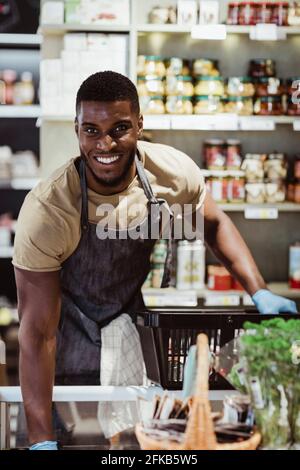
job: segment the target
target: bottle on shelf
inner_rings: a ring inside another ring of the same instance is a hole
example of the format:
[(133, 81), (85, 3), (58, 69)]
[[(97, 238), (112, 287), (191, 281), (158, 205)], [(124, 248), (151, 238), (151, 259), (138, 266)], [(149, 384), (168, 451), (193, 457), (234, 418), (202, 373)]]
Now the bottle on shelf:
[(33, 79), (32, 73), (28, 71), (24, 71), (21, 75), (21, 81), (16, 82), (14, 86), (14, 92), (13, 101), (15, 105), (29, 105), (33, 104), (35, 92), (34, 88)]
[(5, 83), (5, 94), (4, 92), (5, 99), (5, 103), (3, 104), (9, 105), (13, 104), (14, 98), (14, 84), (16, 80), (17, 76), (17, 74), (15, 70), (7, 69), (5, 70), (4, 70), (2, 75)]
[(5, 92), (6, 86), (4, 80), (2, 79), (2, 75), (0, 72), (0, 105), (3, 104), (5, 104)]

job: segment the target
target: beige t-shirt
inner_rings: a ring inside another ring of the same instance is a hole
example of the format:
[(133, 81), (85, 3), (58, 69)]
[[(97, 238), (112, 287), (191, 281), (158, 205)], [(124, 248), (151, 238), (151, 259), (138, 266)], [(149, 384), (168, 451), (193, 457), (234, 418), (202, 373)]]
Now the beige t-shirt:
[[(80, 218), (81, 214), (81, 192), (79, 175), (74, 163), (76, 159), (71, 159), (63, 166), (58, 169), (47, 179), (39, 183), (26, 197), (19, 215), (14, 246), (13, 265), (24, 270), (45, 272), (60, 270), (63, 262), (73, 254), (80, 240), (81, 234)], [(181, 206), (185, 204), (190, 204), (193, 211), (199, 208), (203, 203), (205, 196), (205, 186), (203, 177), (199, 168), (187, 155), (169, 146), (139, 141), (138, 150), (148, 178), (155, 196), (166, 200), (170, 206), (177, 203)], [(137, 175), (128, 187), (121, 193), (109, 196), (105, 196), (88, 189), (88, 214), (90, 223), (98, 223), (105, 214), (99, 215), (97, 208), (102, 204), (108, 204), (112, 205), (117, 214), (118, 228), (123, 228), (124, 216), (126, 212), (126, 224), (130, 223), (130, 218), (136, 219), (135, 211), (130, 215), (130, 208), (137, 204), (146, 210), (147, 199)]]

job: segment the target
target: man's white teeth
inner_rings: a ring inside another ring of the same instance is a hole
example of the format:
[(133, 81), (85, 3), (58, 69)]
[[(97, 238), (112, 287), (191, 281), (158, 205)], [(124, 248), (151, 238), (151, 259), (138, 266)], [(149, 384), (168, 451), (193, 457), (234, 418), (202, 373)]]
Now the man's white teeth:
[(120, 158), (119, 156), (116, 156), (112, 157), (108, 157), (110, 158), (104, 157), (96, 157), (96, 160), (101, 163), (104, 164), (109, 164), (116, 161)]

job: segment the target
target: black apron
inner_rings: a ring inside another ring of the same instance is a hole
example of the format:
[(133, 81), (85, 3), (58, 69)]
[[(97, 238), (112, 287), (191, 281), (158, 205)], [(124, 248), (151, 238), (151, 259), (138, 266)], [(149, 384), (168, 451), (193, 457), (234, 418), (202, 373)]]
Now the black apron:
[[(88, 200), (84, 161), (80, 158), (78, 167), (82, 196), (81, 229), (81, 239), (75, 251), (62, 265), (61, 276), (62, 304), (60, 321), (57, 336), (56, 371), (56, 384), (63, 385), (96, 385), (100, 383), (100, 359), (101, 337), (100, 329), (122, 313), (132, 313), (145, 307), (141, 291), (142, 286), (150, 270), (150, 256), (156, 239), (141, 237), (135, 240), (129, 237), (125, 239), (99, 239), (96, 233), (97, 225), (89, 222), (88, 217)], [(135, 160), (138, 176), (148, 201), (148, 216), (135, 230), (143, 235), (153, 223), (160, 223), (162, 208), (167, 209), (170, 215), (170, 229), (168, 241), (168, 249), (162, 287), (167, 287), (170, 275), (171, 251), (171, 235), (173, 223), (173, 218), (166, 201), (155, 197), (141, 162), (136, 155)]]

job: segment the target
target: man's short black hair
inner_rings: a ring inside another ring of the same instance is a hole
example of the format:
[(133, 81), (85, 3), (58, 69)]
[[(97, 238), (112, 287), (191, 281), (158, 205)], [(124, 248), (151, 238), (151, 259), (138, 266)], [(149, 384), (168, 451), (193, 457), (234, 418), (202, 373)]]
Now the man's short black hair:
[(102, 102), (123, 101), (130, 101), (133, 111), (139, 114), (140, 110), (137, 90), (133, 82), (123, 75), (112, 71), (105, 71), (101, 72), (98, 72), (88, 77), (81, 85), (77, 93), (76, 102), (76, 114), (78, 112), (81, 101), (98, 101)]

